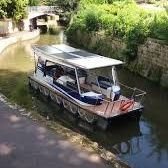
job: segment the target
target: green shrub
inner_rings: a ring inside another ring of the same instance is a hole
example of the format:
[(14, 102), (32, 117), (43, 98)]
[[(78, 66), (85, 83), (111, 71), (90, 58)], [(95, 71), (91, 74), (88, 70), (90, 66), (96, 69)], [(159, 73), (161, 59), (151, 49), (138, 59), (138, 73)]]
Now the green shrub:
[(164, 40), (168, 43), (168, 16), (165, 10), (160, 12), (156, 11), (148, 11), (139, 7), (133, 0), (104, 0), (81, 0), (79, 11), (77, 13), (74, 17), (73, 23), (69, 26), (67, 33), (68, 38), (73, 36), (78, 30), (91, 32), (95, 31), (99, 31), (104, 32), (106, 36), (116, 37), (122, 39), (126, 44), (127, 48), (125, 52), (126, 59), (129, 61), (135, 58), (137, 53), (138, 45), (143, 43), (148, 37), (152, 37), (158, 39)]
[(40, 33), (43, 34), (47, 33), (47, 26), (46, 25), (37, 26), (40, 28)]
[(49, 34), (55, 35), (59, 34), (60, 31), (59, 31), (58, 27), (54, 26), (56, 25), (53, 25), (49, 26), (49, 30), (48, 28)]
[(88, 10), (86, 13), (85, 18), (85, 24), (88, 31), (98, 31), (100, 28), (100, 18), (99, 20), (100, 16), (100, 13), (96, 11), (92, 10)]
[(165, 13), (161, 13), (156, 15), (155, 14), (154, 20), (152, 24), (151, 30), (152, 34), (151, 32), (151, 37), (159, 39), (164, 40), (167, 42), (168, 42), (168, 15), (164, 14)]

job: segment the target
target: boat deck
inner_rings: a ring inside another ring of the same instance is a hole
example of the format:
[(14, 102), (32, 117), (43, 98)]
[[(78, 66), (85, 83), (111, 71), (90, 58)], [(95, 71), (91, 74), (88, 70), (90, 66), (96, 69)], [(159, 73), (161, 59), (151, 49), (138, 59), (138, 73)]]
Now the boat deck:
[[(140, 108), (140, 104), (136, 102), (133, 102), (133, 103), (128, 109), (124, 111), (120, 110), (121, 104), (124, 101), (123, 96), (121, 96), (122, 98), (119, 100), (114, 102), (104, 101), (103, 102), (101, 105), (89, 106), (83, 106), (82, 108), (87, 110), (91, 112), (99, 115), (106, 118), (110, 118), (116, 116), (124, 114), (137, 109)], [(125, 102), (127, 100), (129, 100), (125, 98)]]
[[(130, 112), (134, 110), (142, 108), (142, 105), (141, 107), (140, 103), (133, 101), (132, 105), (128, 108), (125, 110), (121, 110), (121, 106), (123, 102), (129, 101), (131, 100), (121, 95), (119, 100), (115, 101), (109, 101), (111, 100), (106, 98), (102, 103), (103, 104), (97, 105), (86, 106), (82, 105), (78, 105), (80, 109), (83, 109), (93, 114), (93, 113), (97, 115), (101, 116), (105, 118), (111, 118), (113, 117), (122, 115)], [(47, 84), (43, 83), (32, 76), (29, 76), (29, 78), (33, 79), (35, 81), (39, 84), (47, 88), (51, 91), (53, 91)], [(90, 89), (91, 86), (89, 85), (84, 84), (84, 85), (80, 86), (84, 89)], [(70, 102), (72, 101), (70, 100), (69, 100)], [(64, 97), (63, 94), (62, 96)], [(58, 92), (57, 94), (59, 94)], [(76, 104), (75, 102), (74, 104)]]
[[(83, 106), (82, 108), (87, 110), (91, 112), (99, 115), (106, 118), (110, 118), (116, 116), (121, 115), (140, 108), (140, 103), (133, 101), (132, 105), (128, 108), (127, 109), (122, 111), (121, 109), (120, 111), (120, 108), (123, 102), (129, 101), (131, 100), (121, 95), (119, 100), (111, 102), (110, 99), (106, 98), (102, 103), (101, 105), (89, 106)], [(97, 91), (93, 89), (91, 85), (86, 84), (82, 84), (81, 87), (82, 88), (88, 90), (92, 90)]]

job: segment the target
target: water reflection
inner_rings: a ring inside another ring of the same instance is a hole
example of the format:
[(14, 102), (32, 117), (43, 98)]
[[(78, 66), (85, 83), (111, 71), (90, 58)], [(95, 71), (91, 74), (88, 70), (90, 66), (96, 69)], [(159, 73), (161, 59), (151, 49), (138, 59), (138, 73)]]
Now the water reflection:
[(40, 95), (30, 91), (27, 84), (27, 74), (34, 69), (33, 57), (31, 55), (31, 45), (35, 43), (42, 44), (51, 44), (60, 43), (60, 36), (54, 36), (44, 35), (39, 38), (32, 41), (18, 43), (6, 49), (0, 56), (0, 91), (9, 97), (11, 100), (20, 104), (27, 108), (32, 108), (37, 111), (42, 115), (49, 119), (59, 123), (81, 134), (84, 134), (99, 145), (104, 147), (109, 150), (116, 153), (120, 157), (125, 160), (134, 167), (139, 168), (143, 168), (156, 167), (154, 168), (168, 167), (168, 133), (167, 135), (168, 124), (167, 120), (168, 116), (168, 90), (162, 88), (157, 85), (146, 80), (123, 69), (119, 69), (119, 79), (130, 86), (136, 86), (147, 92), (147, 95), (145, 101), (145, 110), (139, 123), (130, 123), (122, 121), (117, 123), (113, 122), (111, 128), (106, 132), (102, 132), (74, 117), (61, 108)]
[[(143, 158), (148, 164), (146, 165), (152, 165), (155, 167), (167, 167), (168, 165), (168, 136), (167, 132), (168, 124), (167, 120), (168, 116), (167, 110), (168, 108), (168, 89), (163, 88), (159, 86), (160, 85), (148, 81), (134, 74), (130, 75), (129, 71), (124, 70), (124, 74), (122, 70), (120, 72), (120, 77), (125, 83), (137, 86), (147, 91), (147, 95), (144, 103), (145, 109), (143, 116), (140, 123), (140, 127), (142, 134), (142, 136), (140, 140), (142, 145), (142, 151), (140, 156), (142, 156), (140, 160)], [(147, 162), (147, 160), (151, 160), (149, 161)], [(135, 165), (137, 166), (136, 162)]]
[(40, 114), (49, 119), (54, 121), (59, 122), (65, 126), (81, 134), (85, 134), (90, 139), (95, 142), (101, 147), (102, 146), (106, 149), (120, 156), (121, 155), (133, 155), (138, 153), (141, 151), (140, 146), (139, 137), (143, 136), (142, 135), (140, 129), (140, 127), (139, 122), (133, 122), (129, 123), (124, 121), (116, 122), (114, 120), (114, 122), (109, 130), (105, 132), (100, 130), (99, 130), (92, 125), (89, 124), (76, 117), (75, 117), (67, 111), (62, 107), (58, 106), (41, 95), (37, 93), (36, 97), (37, 97), (36, 103), (38, 110)]
[[(133, 155), (140, 152), (141, 148), (140, 150), (139, 137), (142, 135), (140, 131), (139, 123), (137, 122), (133, 122), (128, 124), (128, 123), (121, 121), (117, 123), (113, 123), (111, 127), (108, 131), (104, 132), (102, 132), (99, 130), (95, 129), (92, 133), (88, 135), (91, 140), (98, 142), (99, 145), (104, 147), (108, 150), (120, 156), (123, 155)], [(123, 126), (126, 125), (126, 127)], [(87, 131), (86, 134), (88, 134)]]

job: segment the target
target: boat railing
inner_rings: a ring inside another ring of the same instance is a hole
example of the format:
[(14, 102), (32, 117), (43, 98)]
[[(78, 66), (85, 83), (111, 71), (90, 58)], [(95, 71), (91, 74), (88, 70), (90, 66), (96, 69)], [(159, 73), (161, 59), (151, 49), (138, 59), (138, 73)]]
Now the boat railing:
[[(120, 83), (121, 88), (122, 92), (122, 94), (118, 100), (114, 101), (109, 100), (105, 99), (104, 100), (104, 110), (102, 110), (103, 115), (107, 117), (111, 116), (112, 114), (115, 115), (129, 111), (132, 111), (133, 109), (137, 109), (142, 107), (142, 102), (146, 93), (146, 92), (140, 89), (136, 88), (132, 88), (124, 84)], [(125, 105), (129, 103), (128, 108), (120, 108), (125, 106), (127, 106)]]
[[(119, 99), (115, 101), (113, 101), (111, 100), (106, 98), (104, 99), (100, 109), (102, 110), (99, 110), (97, 105), (95, 104), (93, 108), (94, 111), (98, 111), (100, 114), (100, 115), (109, 117), (110, 115), (119, 113), (120, 114), (124, 112), (125, 111), (130, 111), (134, 109), (137, 109), (142, 107), (142, 103), (146, 92), (142, 90), (137, 88), (133, 88), (121, 83), (119, 83), (119, 84), (121, 88), (121, 95)], [(123, 111), (121, 109), (122, 106), (125, 106), (123, 105), (128, 103), (130, 103), (130, 104), (129, 108)], [(82, 86), (85, 88), (85, 92), (86, 91), (93, 88), (92, 87), (91, 85), (90, 88), (85, 87), (87, 86)], [(100, 94), (101, 92), (101, 90), (97, 90)], [(98, 88), (100, 89), (100, 87)]]
[[(130, 99), (125, 97), (126, 96), (120, 96), (120, 99), (115, 101), (111, 101), (110, 99), (104, 99), (102, 104), (100, 105), (90, 106), (90, 108), (86, 108), (88, 107), (78, 105), (77, 103), (68, 98), (66, 98), (61, 94), (57, 93), (58, 96), (62, 98), (62, 100), (66, 100), (73, 104), (77, 109), (82, 110), (91, 110), (93, 113), (93, 111), (97, 114), (99, 115), (107, 118), (119, 115), (129, 111), (139, 109), (137, 108), (142, 108), (142, 105), (140, 103), (146, 92), (145, 92), (141, 90), (140, 89), (127, 87), (130, 90), (132, 90), (132, 97)], [(130, 107), (124, 111), (121, 110), (121, 106), (124, 105), (122, 104), (128, 101), (131, 101), (132, 103)], [(140, 102), (136, 102), (135, 99), (138, 97), (140, 101)], [(45, 84), (40, 83), (43, 87), (47, 87), (49, 89)], [(53, 94), (55, 94), (54, 90), (49, 92), (53, 92)], [(69, 93), (72, 91), (72, 92), (76, 90), (71, 90)]]
[(144, 97), (146, 94), (146, 92), (140, 89), (135, 87), (133, 88), (126, 85), (122, 83), (119, 83), (121, 88), (122, 93), (121, 94), (125, 97), (129, 99), (133, 99), (134, 101), (140, 103), (138, 104), (142, 104), (144, 99)]

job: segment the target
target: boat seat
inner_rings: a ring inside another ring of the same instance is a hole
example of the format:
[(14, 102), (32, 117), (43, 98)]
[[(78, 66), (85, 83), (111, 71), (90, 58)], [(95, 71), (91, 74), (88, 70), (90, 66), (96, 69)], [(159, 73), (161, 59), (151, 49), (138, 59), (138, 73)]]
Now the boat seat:
[(47, 75), (51, 77), (53, 77), (53, 73), (54, 75), (53, 71), (49, 70), (51, 71), (45, 71), (45, 77)]
[(102, 87), (100, 88), (106, 89), (112, 86), (112, 85), (109, 78), (104, 77), (102, 76), (98, 76), (98, 77), (99, 86), (98, 84), (97, 82), (93, 82), (91, 83), (95, 85)]
[(94, 97), (102, 97), (102, 94), (97, 93), (90, 91), (91, 92), (86, 92), (82, 94), (83, 96)]
[(64, 76), (60, 76), (56, 81), (61, 84), (65, 86), (67, 85), (67, 82), (74, 83), (75, 83), (75, 80), (68, 76), (66, 75), (62, 75)]
[(101, 102), (102, 102), (104, 98), (102, 94), (99, 94), (92, 91), (88, 91), (90, 92), (81, 93), (83, 94), (81, 95), (83, 100), (84, 98), (87, 103), (89, 102), (90, 104), (97, 105), (101, 104)]
[(73, 90), (78, 90), (78, 89), (77, 85), (71, 82), (67, 81), (66, 85), (68, 85), (66, 86)]
[(110, 87), (111, 87), (111, 83), (106, 81), (99, 81), (99, 84), (101, 88), (106, 89)]
[(55, 72), (58, 67), (57, 65), (50, 65), (52, 66), (47, 66), (46, 65), (44, 74), (49, 76), (52, 77), (53, 77)]

